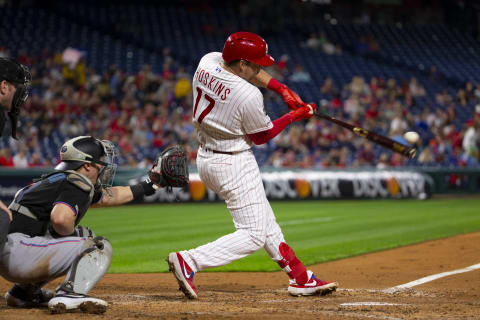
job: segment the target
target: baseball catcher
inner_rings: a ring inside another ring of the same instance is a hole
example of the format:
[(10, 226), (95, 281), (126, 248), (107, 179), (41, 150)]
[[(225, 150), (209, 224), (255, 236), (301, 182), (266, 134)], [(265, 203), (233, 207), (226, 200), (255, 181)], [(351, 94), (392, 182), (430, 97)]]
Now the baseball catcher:
[[(116, 148), (110, 141), (97, 139), (90, 136), (80, 136), (67, 141), (60, 149), (61, 162), (52, 173), (43, 176), (31, 184), (19, 190), (9, 207), (13, 217), (8, 234), (7, 243), (0, 255), (0, 275), (15, 284), (5, 295), (7, 305), (11, 307), (32, 307), (47, 306), (53, 314), (79, 310), (95, 313), (104, 313), (107, 307), (107, 301), (89, 296), (89, 292), (108, 270), (112, 256), (112, 247), (107, 238), (97, 235), (90, 229), (79, 224), (90, 206), (97, 207), (119, 205), (153, 194), (159, 187), (184, 185), (188, 183), (188, 172), (184, 155), (179, 147), (172, 148), (163, 153), (149, 172), (149, 176), (159, 179), (152, 182), (149, 178), (133, 186), (112, 186), (116, 168)], [(56, 296), (52, 292), (42, 288), (46, 283), (65, 274), (67, 279), (56, 289)]]

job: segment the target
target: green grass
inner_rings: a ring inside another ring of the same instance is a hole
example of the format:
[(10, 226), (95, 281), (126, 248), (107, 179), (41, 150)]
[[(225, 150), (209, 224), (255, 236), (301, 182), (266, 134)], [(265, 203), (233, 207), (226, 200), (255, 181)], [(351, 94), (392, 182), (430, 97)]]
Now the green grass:
[[(287, 241), (305, 264), (312, 264), (410, 244), (480, 230), (480, 199), (443, 199), (424, 201), (411, 200), (357, 201), (319, 201), (273, 202), (272, 206)], [(207, 204), (182, 204), (181, 203), (90, 209), (81, 224), (91, 227), (97, 235), (103, 235), (111, 241), (114, 249), (113, 261), (109, 272), (118, 273), (167, 272), (167, 265), (164, 259), (169, 252), (192, 248), (213, 241), (219, 237), (234, 231), (233, 223), (230, 214), (223, 203)], [(226, 266), (211, 270), (222, 271), (271, 271), (278, 270), (277, 265), (272, 262), (263, 249), (254, 254)]]

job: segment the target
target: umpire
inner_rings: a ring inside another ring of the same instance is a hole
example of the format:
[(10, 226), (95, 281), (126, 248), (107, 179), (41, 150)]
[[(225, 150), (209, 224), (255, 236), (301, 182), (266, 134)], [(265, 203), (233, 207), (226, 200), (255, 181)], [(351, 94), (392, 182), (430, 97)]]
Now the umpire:
[[(11, 136), (16, 139), (17, 120), (20, 112), (20, 107), (23, 105), (27, 98), (31, 80), (31, 75), (29, 69), (25, 66), (12, 59), (6, 58), (0, 58), (0, 138), (1, 138), (6, 121), (6, 117), (5, 113), (7, 112), (11, 122)], [(5, 243), (8, 232), (10, 222), (12, 219), (11, 211), (0, 201), (0, 252), (1, 252)]]

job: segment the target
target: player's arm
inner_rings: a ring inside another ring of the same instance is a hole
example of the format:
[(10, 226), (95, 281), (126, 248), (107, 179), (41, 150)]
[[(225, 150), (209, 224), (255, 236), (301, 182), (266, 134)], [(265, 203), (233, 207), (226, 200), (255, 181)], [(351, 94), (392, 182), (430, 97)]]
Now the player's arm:
[(62, 236), (66, 236), (70, 235), (74, 232), (75, 222), (76, 217), (77, 213), (73, 207), (66, 203), (59, 202), (54, 205), (51, 213), (50, 220), (51, 225), (58, 234)]
[(268, 84), (273, 78), (269, 73), (262, 69), (259, 72), (250, 82), (254, 85), (258, 87), (260, 87), (267, 88)]
[(92, 207), (103, 207), (121, 205), (129, 202), (137, 198), (141, 198), (145, 195), (151, 195), (155, 193), (155, 189), (152, 182), (148, 181), (143, 181), (133, 186), (117, 186), (106, 189), (102, 189), (102, 193), (99, 201), (93, 204), (92, 203)]
[(273, 91), (280, 95), (291, 111), (301, 107), (307, 106), (298, 95), (298, 94), (283, 84), (278, 81), (265, 71), (266, 70), (261, 69), (259, 73), (251, 80), (251, 83), (258, 87), (268, 88), (268, 89)]
[(79, 180), (71, 179), (67, 178), (64, 183), (59, 188), (61, 191), (52, 203), (52, 209), (50, 215), (50, 224), (52, 235), (56, 233), (61, 236), (68, 236), (73, 234), (76, 220), (79, 213), (86, 211), (90, 197), (90, 190), (86, 189), (83, 184), (79, 183)]
[(241, 115), (243, 129), (252, 142), (258, 145), (263, 144), (274, 138), (277, 135), (289, 124), (293, 122), (312, 117), (314, 112), (316, 109), (315, 104), (306, 105), (298, 108), (273, 121), (272, 122), (264, 110), (263, 97), (259, 90), (257, 89), (244, 103)]
[(187, 187), (189, 179), (187, 160), (184, 150), (179, 146), (172, 146), (163, 151), (152, 166), (148, 173), (148, 178), (135, 185), (129, 186), (122, 186), (112, 187), (107, 190), (103, 189), (101, 197), (98, 200), (94, 198), (92, 206), (96, 207), (120, 205), (135, 200), (140, 200), (145, 196), (149, 196), (154, 194), (156, 190), (162, 187)]
[(0, 210), (2, 210), (8, 214), (10, 222), (11, 220), (12, 222), (12, 214), (11, 212), (5, 204), (1, 201), (0, 202)]
[(312, 103), (310, 104), (292, 111), (273, 121), (273, 127), (270, 129), (256, 133), (248, 134), (248, 136), (254, 144), (259, 145), (263, 144), (269, 141), (279, 134), (283, 130), (292, 122), (299, 121), (305, 119), (311, 118), (316, 109), (316, 105)]

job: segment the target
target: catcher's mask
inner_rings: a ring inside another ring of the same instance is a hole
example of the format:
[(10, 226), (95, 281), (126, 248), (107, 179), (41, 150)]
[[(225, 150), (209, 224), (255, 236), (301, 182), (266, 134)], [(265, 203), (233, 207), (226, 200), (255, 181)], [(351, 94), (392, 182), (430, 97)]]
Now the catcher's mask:
[(57, 170), (75, 170), (79, 168), (85, 163), (93, 163), (102, 165), (97, 179), (96, 188), (100, 187), (107, 188), (111, 187), (112, 185), (117, 166), (116, 161), (116, 149), (113, 143), (107, 140), (100, 140), (90, 136), (81, 136), (71, 139), (64, 143), (60, 150), (60, 154), (61, 162), (54, 168)]
[(11, 121), (12, 137), (16, 139), (17, 122), (20, 111), (20, 107), (24, 104), (27, 99), (31, 82), (31, 74), (28, 67), (12, 59), (6, 58), (0, 58), (0, 81), (6, 80), (8, 82), (14, 85), (16, 89), (12, 101), (8, 114)]

